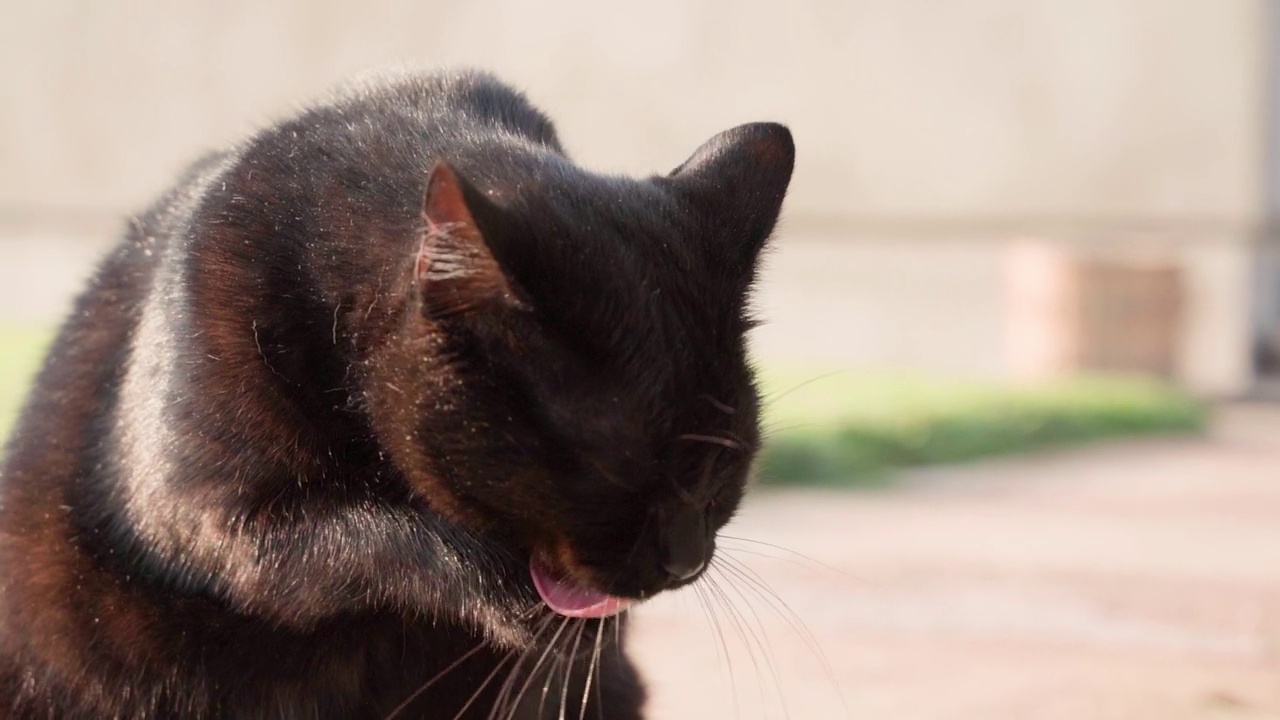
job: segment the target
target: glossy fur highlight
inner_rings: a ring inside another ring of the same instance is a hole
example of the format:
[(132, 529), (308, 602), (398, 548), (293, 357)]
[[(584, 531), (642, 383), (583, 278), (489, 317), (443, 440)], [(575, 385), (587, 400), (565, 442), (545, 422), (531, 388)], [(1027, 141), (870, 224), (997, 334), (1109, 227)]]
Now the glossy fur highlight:
[[(566, 703), (570, 717), (641, 718), (644, 690), (623, 650), (625, 617), (581, 621), (552, 614), (530, 581), (530, 562), (543, 563), (565, 582), (617, 598), (642, 599), (695, 581), (713, 557), (716, 534), (739, 504), (759, 436), (758, 398), (744, 352), (745, 305), (759, 252), (773, 230), (791, 173), (795, 148), (782, 125), (748, 124), (716, 136), (673, 172), (641, 180), (590, 174), (565, 157), (550, 121), (516, 92), (486, 74), (409, 75), (365, 82), (195, 164), (167, 195), (134, 220), (77, 301), (51, 351), (9, 444), (0, 477), (0, 707), (14, 718), (425, 717), (552, 717)], [(534, 702), (545, 686), (560, 702)]]

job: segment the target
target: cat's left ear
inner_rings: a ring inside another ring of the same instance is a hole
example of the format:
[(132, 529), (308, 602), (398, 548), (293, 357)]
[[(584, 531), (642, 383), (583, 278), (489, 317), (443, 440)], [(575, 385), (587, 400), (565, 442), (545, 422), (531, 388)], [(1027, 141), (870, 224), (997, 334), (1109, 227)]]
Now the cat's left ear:
[(463, 182), (448, 164), (440, 161), (429, 174), (423, 201), (422, 218), (425, 226), (415, 262), (414, 278), (421, 297), (430, 313), (437, 316), (454, 314), (489, 306), (501, 305), (523, 307), (476, 222), (468, 203)]
[(776, 123), (751, 123), (720, 133), (697, 149), (692, 156), (670, 174), (669, 179), (691, 199), (695, 211), (700, 213), (702, 223), (722, 246), (716, 254), (736, 262), (741, 271), (750, 272), (761, 249), (775, 226), (794, 166), (795, 150), (791, 134), (787, 127)]

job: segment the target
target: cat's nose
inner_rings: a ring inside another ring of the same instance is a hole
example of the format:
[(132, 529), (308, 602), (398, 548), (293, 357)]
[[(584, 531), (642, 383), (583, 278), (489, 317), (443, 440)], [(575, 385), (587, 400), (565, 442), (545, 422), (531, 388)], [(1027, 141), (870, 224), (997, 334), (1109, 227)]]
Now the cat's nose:
[(665, 514), (659, 539), (659, 559), (663, 569), (674, 581), (685, 581), (695, 576), (705, 568), (711, 555), (713, 544), (706, 531), (705, 513), (698, 507), (683, 506)]
[(663, 565), (664, 570), (674, 579), (678, 581), (684, 581), (697, 575), (706, 565), (706, 561), (705, 557), (700, 557), (696, 558), (672, 558), (664, 560)]

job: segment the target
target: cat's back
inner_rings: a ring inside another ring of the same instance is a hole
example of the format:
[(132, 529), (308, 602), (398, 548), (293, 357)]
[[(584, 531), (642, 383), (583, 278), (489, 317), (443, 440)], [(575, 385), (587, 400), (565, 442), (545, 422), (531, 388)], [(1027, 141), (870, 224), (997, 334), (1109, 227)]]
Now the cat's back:
[[(315, 670), (296, 682), (311, 688), (299, 706), (362, 702), (375, 709), (387, 704), (372, 694), (403, 698), (428, 666), (426, 659), (381, 663), (386, 675), (367, 687), (356, 682), (377, 654), (404, 641), (404, 624), (358, 626), (346, 641), (332, 640), (319, 652), (310, 636), (270, 631), (228, 604), (182, 564), (213, 544), (180, 546), (168, 560), (172, 513), (156, 489), (251, 477), (265, 488), (335, 465), (334, 452), (351, 465), (376, 456), (359, 445), (364, 428), (346, 410), (357, 405), (312, 391), (346, 390), (347, 344), (338, 345), (346, 305), (364, 323), (383, 294), (383, 274), (403, 265), (402, 245), (418, 231), (426, 172), (443, 157), (477, 180), (533, 172), (564, 161), (551, 122), (519, 93), (483, 72), (398, 76), (354, 83), (323, 101), (198, 162), (150, 209), (127, 222), (121, 241), (99, 265), (55, 338), (0, 463), (0, 679), (0, 704), (12, 717), (169, 716), (168, 707), (210, 708), (256, 702), (233, 695), (247, 675), (240, 663), (217, 654), (234, 629), (240, 648), (277, 643), (259, 654), (277, 664), (254, 678), (264, 707), (293, 691), (292, 669), (304, 660)], [(138, 693), (102, 698), (99, 687), (140, 687)], [(161, 484), (148, 484), (158, 467), (181, 467)], [(139, 517), (170, 533), (143, 537)], [(211, 518), (239, 510), (230, 501), (209, 511)], [(435, 626), (418, 630), (439, 639)]]
[(418, 126), (419, 135), (416, 139), (429, 144), (435, 139), (425, 135), (464, 135), (463, 139), (478, 140), (480, 135), (496, 130), (557, 149), (560, 145), (552, 122), (521, 93), (487, 72), (471, 70), (438, 73), (398, 72), (381, 72), (358, 78), (338, 88), (301, 118), (305, 123), (314, 117), (337, 115), (350, 120), (359, 119), (384, 131), (394, 132), (395, 117), (399, 116)]
[(143, 304), (164, 255), (170, 251), (200, 199), (201, 191), (226, 164), (228, 153), (211, 153), (190, 166), (173, 188), (145, 212), (127, 221), (122, 239), (97, 266), (54, 339), (15, 428), (9, 438), (0, 471), (0, 497), (4, 498), (5, 528), (13, 528), (13, 516), (31, 515), (25, 503), (36, 499), (20, 495), (23, 485), (48, 489), (71, 475), (107, 432), (106, 424), (118, 389)]
[[(440, 73), (378, 73), (350, 82), (310, 108), (263, 129), (232, 149), (210, 153), (188, 167), (175, 184), (153, 206), (128, 221), (122, 239), (95, 270), (54, 340), (0, 464), (0, 478), (7, 487), (30, 466), (47, 464), (52, 442), (63, 452), (83, 451), (89, 422), (101, 422), (112, 406), (145, 302), (160, 265), (194, 267), (209, 244), (223, 243), (222, 234), (209, 226), (236, 216), (246, 197), (261, 192), (271, 198), (252, 210), (257, 224), (277, 225), (291, 205), (323, 195), (333, 176), (361, 174), (375, 199), (364, 211), (390, 214), (378, 205), (400, 200), (401, 191), (419, 192), (412, 176), (423, 164), (420, 156), (460, 155), (498, 137), (560, 153), (553, 124), (520, 93), (488, 73), (470, 70)], [(261, 239), (277, 246), (307, 239), (267, 233)], [(293, 162), (299, 133), (307, 134), (306, 157)], [(254, 167), (274, 167), (262, 183), (254, 183)], [(276, 252), (279, 247), (258, 247), (255, 251)], [(94, 427), (97, 436), (105, 434), (107, 427)]]

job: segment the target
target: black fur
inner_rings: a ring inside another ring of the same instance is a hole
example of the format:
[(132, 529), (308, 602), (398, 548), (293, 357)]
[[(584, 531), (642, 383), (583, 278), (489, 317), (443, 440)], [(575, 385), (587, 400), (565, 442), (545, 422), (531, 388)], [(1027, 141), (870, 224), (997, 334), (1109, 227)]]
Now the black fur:
[[(758, 252), (773, 228), (791, 172), (794, 150), (785, 127), (746, 125), (715, 137), (670, 175), (638, 180), (589, 174), (565, 158), (551, 123), (516, 93), (487, 75), (464, 73), (367, 81), (196, 165), (166, 197), (130, 223), (124, 240), (100, 268), (59, 334), (7, 450), (0, 489), (0, 705), (19, 718), (417, 717), (451, 718), (476, 695), (466, 717), (488, 717), (497, 702), (530, 687), (515, 717), (553, 717), (563, 694), (576, 718), (589, 664), (598, 659), (586, 717), (640, 718), (644, 691), (620, 647), (622, 619), (565, 621), (540, 602), (529, 577), (530, 554), (551, 559), (568, 576), (612, 595), (640, 598), (693, 581), (714, 548), (714, 535), (737, 507), (758, 438), (756, 393), (744, 354), (745, 302)], [(553, 689), (544, 709), (536, 701), (547, 681)]]

